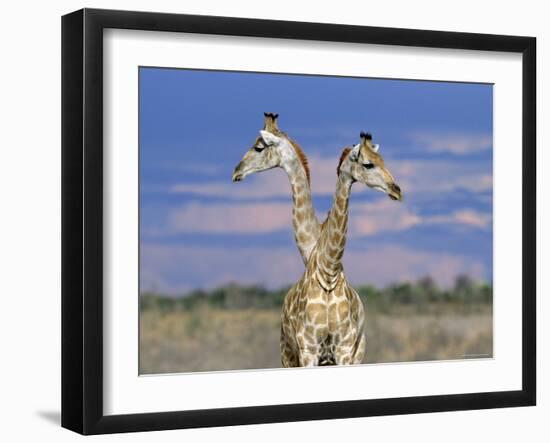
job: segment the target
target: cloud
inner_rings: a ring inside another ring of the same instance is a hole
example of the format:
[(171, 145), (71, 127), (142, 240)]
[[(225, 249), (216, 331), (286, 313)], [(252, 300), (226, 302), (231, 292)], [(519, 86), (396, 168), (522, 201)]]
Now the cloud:
[(380, 232), (397, 231), (401, 231), (406, 230), (422, 223), (422, 217), (408, 209), (404, 204), (398, 203), (385, 198), (371, 203), (350, 204), (349, 233), (350, 237), (366, 236), (373, 235)]
[(434, 193), (443, 194), (450, 193), (460, 190), (464, 190), (476, 193), (481, 193), (493, 190), (493, 181), (492, 170), (488, 169), (485, 164), (458, 160), (454, 161), (440, 160), (396, 160), (387, 161), (388, 166), (397, 183), (399, 183), (405, 194), (427, 193)]
[(286, 174), (281, 169), (275, 169), (246, 177), (245, 181), (237, 183), (231, 182), (231, 173), (227, 174), (226, 180), (214, 181), (203, 183), (179, 183), (171, 185), (168, 189), (169, 193), (194, 195), (204, 197), (224, 198), (232, 200), (246, 200), (264, 198), (290, 197), (291, 191), (290, 185)]
[(171, 211), (168, 217), (168, 230), (173, 233), (180, 232), (252, 234), (291, 229), (292, 225), (291, 208), (290, 203), (268, 203), (206, 204), (194, 202)]
[[(403, 231), (422, 225), (458, 225), (480, 229), (486, 229), (492, 221), (492, 214), (482, 213), (469, 208), (449, 209), (450, 213), (427, 216), (411, 204), (417, 196), (434, 194), (444, 198), (462, 190), (486, 196), (493, 188), (492, 172), (481, 162), (474, 162), (463, 159), (447, 160), (418, 160), (387, 158), (386, 165), (404, 192), (405, 202), (396, 203), (358, 183), (354, 185), (353, 192), (367, 192), (378, 196), (376, 200), (370, 202), (352, 201), (350, 205), (350, 236), (369, 236), (382, 232)], [(198, 197), (198, 201), (170, 210), (165, 225), (146, 232), (154, 236), (183, 232), (252, 234), (291, 230), (291, 190), (285, 172), (279, 169), (251, 175), (243, 183), (232, 183), (228, 174), (226, 181), (213, 181), (201, 183), (179, 183), (170, 187), (170, 192), (185, 194)], [(311, 156), (310, 161), (312, 173), (312, 190), (314, 201), (317, 196), (329, 197), (333, 195), (337, 179), (335, 169), (338, 159), (337, 154), (333, 157)], [(221, 199), (222, 202), (203, 201), (203, 197)], [(326, 213), (318, 213), (321, 222)], [(423, 202), (421, 208), (427, 207)]]
[(223, 174), (223, 170), (221, 165), (216, 164), (190, 164), (186, 162), (168, 162), (159, 164), (157, 167), (162, 170), (166, 170), (175, 171), (183, 173), (192, 173), (205, 176), (210, 176)]
[(466, 155), (490, 149), (492, 146), (492, 136), (489, 134), (474, 134), (452, 133), (448, 134), (425, 132), (417, 132), (410, 135), (416, 143), (421, 145), (429, 152), (433, 152), (437, 153), (444, 152), (448, 152), (457, 155)]
[[(386, 162), (387, 167), (403, 190), (405, 194), (437, 193), (442, 194), (463, 190), (475, 193), (483, 193), (492, 190), (493, 186), (492, 172), (484, 163), (461, 160), (431, 160), (427, 159), (419, 160), (388, 158)], [(268, 199), (289, 197), (291, 192), (289, 183), (285, 173), (280, 168), (248, 176), (242, 183), (232, 183), (228, 172), (226, 180), (201, 183), (176, 183), (168, 187), (168, 193), (193, 195), (202, 197), (219, 198), (230, 200), (241, 200)], [(336, 184), (336, 167), (340, 153), (332, 157), (310, 156), (309, 161), (312, 174), (311, 187), (313, 196), (333, 196)], [(360, 184), (355, 184), (354, 188), (365, 187)]]
[(431, 224), (456, 224), (469, 226), (484, 229), (490, 226), (492, 222), (492, 214), (482, 213), (469, 209), (465, 209), (463, 210), (457, 210), (450, 214), (433, 216), (425, 218), (424, 222)]
[(345, 251), (344, 262), (347, 276), (353, 284), (361, 284), (370, 283), (381, 286), (395, 282), (408, 281), (413, 281), (427, 275), (431, 276), (441, 286), (448, 287), (453, 283), (456, 277), (461, 274), (466, 274), (475, 279), (485, 279), (487, 270), (481, 261), (477, 261), (465, 256), (407, 248), (402, 246), (389, 244), (364, 251)]
[[(227, 173), (227, 180), (202, 183), (178, 183), (171, 185), (168, 189), (168, 193), (185, 194), (207, 197), (227, 198), (233, 200), (243, 200), (288, 197), (292, 194), (288, 178), (282, 169), (277, 168), (247, 176), (243, 182), (235, 183), (231, 182), (231, 174)], [(339, 157), (335, 155), (334, 157), (328, 157), (312, 156), (308, 159), (312, 173), (311, 189), (313, 195), (324, 196), (334, 194), (336, 182), (336, 167)], [(200, 170), (200, 164), (196, 168)]]
[[(301, 278), (304, 269), (297, 250), (290, 248), (257, 247), (253, 246), (240, 248), (209, 247), (144, 244), (141, 248), (141, 258), (140, 281), (142, 291), (151, 290), (172, 294), (180, 294), (195, 288), (210, 288), (231, 282), (243, 284), (258, 284), (273, 288), (293, 284)], [(483, 263), (470, 257), (450, 254), (412, 249), (393, 244), (388, 244), (361, 251), (351, 249), (345, 252), (344, 261), (346, 275), (351, 283), (355, 285), (371, 284), (382, 286), (395, 282), (413, 280), (428, 275), (432, 276), (437, 283), (445, 287), (450, 286), (458, 274), (466, 274), (476, 279), (487, 278), (487, 270)]]
[(259, 284), (274, 288), (288, 284), (298, 280), (303, 272), (303, 265), (297, 249), (246, 247), (233, 248), (229, 247), (143, 244), (140, 251), (141, 255), (140, 283), (142, 291), (151, 289), (172, 294), (184, 292), (194, 288), (210, 288), (231, 282), (237, 282), (241, 284)]
[(404, 203), (397, 203), (384, 198), (371, 203), (350, 204), (349, 237), (369, 236), (384, 232), (393, 232), (404, 231), (421, 225), (458, 225), (481, 229), (486, 229), (491, 225), (492, 219), (491, 214), (479, 212), (472, 209), (463, 209), (454, 211), (448, 214), (426, 216), (419, 213), (410, 208)]
[[(292, 227), (292, 212), (291, 203), (268, 202), (264, 203), (207, 203), (193, 202), (186, 205), (173, 209), (168, 213), (166, 226), (144, 231), (148, 235), (155, 237), (180, 233), (245, 234), (262, 234), (280, 231), (290, 231)], [(397, 203), (384, 197), (372, 202), (352, 202), (350, 205), (348, 237), (369, 236), (384, 232), (399, 232), (423, 225), (461, 225), (473, 228), (484, 229), (490, 226), (492, 219), (491, 214), (479, 212), (472, 209), (462, 209), (446, 214), (426, 216), (403, 203)]]

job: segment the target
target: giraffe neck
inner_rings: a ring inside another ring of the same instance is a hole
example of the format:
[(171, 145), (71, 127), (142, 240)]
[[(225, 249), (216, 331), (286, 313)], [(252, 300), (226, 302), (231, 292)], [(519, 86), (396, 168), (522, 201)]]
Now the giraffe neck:
[(298, 159), (293, 159), (285, 164), (283, 168), (288, 175), (292, 191), (293, 208), (292, 211), (294, 236), (300, 253), (305, 264), (307, 264), (310, 254), (316, 243), (320, 233), (320, 226), (316, 217), (311, 197), (311, 189), (303, 166)]
[(317, 243), (317, 270), (320, 274), (320, 277), (326, 282), (334, 282), (339, 273), (343, 270), (342, 259), (346, 243), (346, 239), (348, 222), (348, 212), (349, 198), (353, 181), (348, 174), (342, 173), (338, 178), (333, 204)]

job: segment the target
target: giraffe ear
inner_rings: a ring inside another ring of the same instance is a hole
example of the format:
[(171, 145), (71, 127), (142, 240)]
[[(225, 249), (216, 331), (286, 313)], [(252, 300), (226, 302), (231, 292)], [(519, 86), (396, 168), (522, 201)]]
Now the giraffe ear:
[(378, 144), (374, 144), (372, 148), (374, 152), (378, 152), (380, 147), (380, 145)]
[(350, 159), (350, 160), (355, 162), (358, 160), (359, 156), (360, 144), (356, 144), (351, 150), (349, 155)]
[(279, 144), (280, 140), (280, 138), (269, 132), (261, 129), (260, 134), (262, 139), (267, 146), (270, 146)]

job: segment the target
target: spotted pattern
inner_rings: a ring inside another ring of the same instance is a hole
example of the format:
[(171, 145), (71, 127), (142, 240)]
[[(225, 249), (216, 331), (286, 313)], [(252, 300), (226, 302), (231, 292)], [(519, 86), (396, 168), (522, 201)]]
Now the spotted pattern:
[(282, 310), (281, 345), (282, 364), (284, 367), (358, 364), (362, 362), (365, 351), (364, 320), (364, 308), (357, 293), (346, 280), (343, 270), (342, 259), (346, 241), (349, 195), (353, 179), (343, 173), (339, 177), (333, 206), (322, 228), (320, 236), (307, 264), (305, 272), (299, 282), (292, 287), (286, 295)]

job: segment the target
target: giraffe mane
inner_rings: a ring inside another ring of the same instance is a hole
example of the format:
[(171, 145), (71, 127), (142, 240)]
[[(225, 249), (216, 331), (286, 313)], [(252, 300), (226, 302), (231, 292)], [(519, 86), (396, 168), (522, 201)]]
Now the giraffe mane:
[(341, 155), (339, 161), (337, 168), (337, 174), (339, 177), (340, 173), (340, 169), (342, 165), (342, 164), (347, 157), (351, 151), (351, 148), (349, 147), (345, 147), (343, 150)]
[[(278, 118), (278, 114), (264, 113), (265, 117), (271, 118), (270, 125), (264, 124), (264, 130), (267, 130), (273, 133), (273, 134), (285, 137), (293, 147), (296, 153), (298, 158), (304, 169), (308, 183), (311, 184), (310, 171), (309, 165), (307, 157), (301, 147), (284, 132), (279, 129), (277, 125), (276, 120)], [(266, 123), (268, 121), (266, 118)]]
[(310, 183), (310, 170), (308, 160), (305, 154), (300, 146), (294, 141), (287, 137), (287, 138), (294, 149), (296, 153), (299, 160), (304, 168), (308, 183), (309, 185)]

